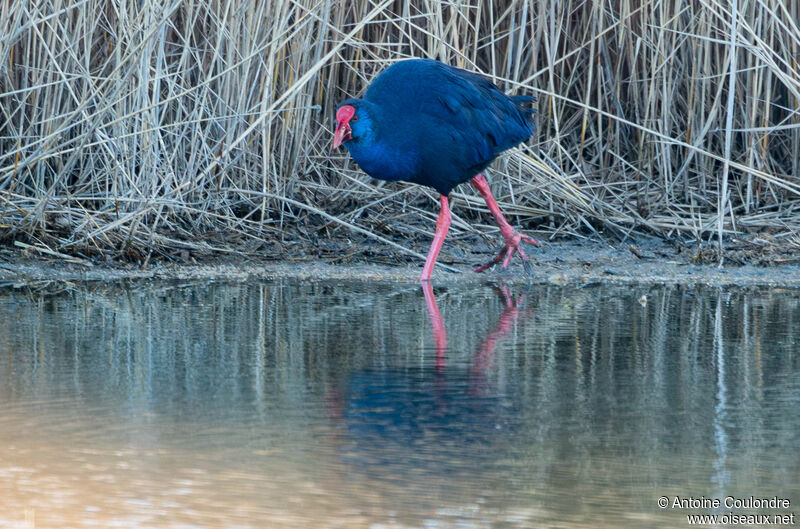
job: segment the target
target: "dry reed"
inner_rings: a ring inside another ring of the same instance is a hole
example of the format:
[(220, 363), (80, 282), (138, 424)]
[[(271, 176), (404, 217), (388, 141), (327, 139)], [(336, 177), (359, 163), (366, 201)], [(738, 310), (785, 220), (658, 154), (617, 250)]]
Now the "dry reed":
[[(352, 229), (413, 254), (408, 236), (430, 237), (436, 210), (433, 192), (416, 186), (388, 185), (366, 178), (343, 153), (330, 151), (331, 127), (336, 101), (359, 94), (374, 75), (391, 62), (409, 57), (431, 57), (490, 76), (503, 90), (539, 96), (538, 132), (532, 140), (494, 164), (491, 180), (499, 201), (518, 225), (559, 235), (607, 230), (621, 237), (632, 232), (710, 240), (767, 231), (775, 240), (796, 240), (800, 223), (800, 0), (585, 1), (503, 0), (478, 2), (279, 0), (248, 2), (11, 0), (0, 6), (0, 239), (80, 258), (105, 256), (139, 259), (188, 251), (254, 253), (281, 258), (297, 244), (348, 236)], [(453, 233), (457, 236), (488, 230), (492, 225), (480, 199), (466, 186), (456, 189)]]

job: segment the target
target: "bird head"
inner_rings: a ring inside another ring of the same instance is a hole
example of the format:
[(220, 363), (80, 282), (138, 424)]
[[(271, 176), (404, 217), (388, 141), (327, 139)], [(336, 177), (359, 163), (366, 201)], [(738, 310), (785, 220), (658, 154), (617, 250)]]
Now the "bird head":
[(352, 99), (343, 102), (338, 106), (336, 116), (337, 125), (333, 141), (333, 147), (337, 148), (346, 142), (353, 140), (359, 140), (370, 134), (371, 130), (371, 119), (366, 107), (365, 101)]

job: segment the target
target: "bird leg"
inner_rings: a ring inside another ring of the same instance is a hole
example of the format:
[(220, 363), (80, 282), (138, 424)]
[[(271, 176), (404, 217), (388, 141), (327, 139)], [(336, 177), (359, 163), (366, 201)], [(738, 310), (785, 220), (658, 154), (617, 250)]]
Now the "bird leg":
[(420, 279), (421, 282), (430, 281), (431, 275), (440, 250), (448, 231), (451, 221), (451, 217), (448, 198), (444, 195), (441, 195), (440, 200), (441, 207), (439, 215), (437, 219), (435, 234), (429, 251), (426, 260)]
[(530, 272), (530, 265), (526, 256), (521, 246), (521, 242), (526, 242), (536, 246), (540, 243), (529, 236), (517, 232), (506, 220), (493, 196), (483, 175), (479, 173), (471, 181), (481, 194), (485, 200), (489, 209), (499, 225), (501, 233), (505, 241), (505, 247), (492, 259), (488, 262), (475, 269), (475, 272), (482, 272), (502, 260), (502, 268), (505, 269), (508, 265), (513, 254), (517, 252), (523, 260), (526, 270)]

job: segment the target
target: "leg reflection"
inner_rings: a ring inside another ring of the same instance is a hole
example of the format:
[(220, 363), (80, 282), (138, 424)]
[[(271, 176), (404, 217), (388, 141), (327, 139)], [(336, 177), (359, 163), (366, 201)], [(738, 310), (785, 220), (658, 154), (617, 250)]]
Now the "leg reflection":
[[(508, 286), (502, 285), (492, 287), (503, 302), (503, 311), (493, 329), (487, 335), (473, 355), (472, 369), (474, 373), (484, 373), (492, 364), (494, 352), (499, 341), (506, 336), (520, 319), (527, 319), (531, 314), (531, 310), (522, 310), (525, 299), (525, 294), (520, 294), (515, 300)], [(435, 346), (436, 360), (435, 365), (437, 369), (445, 368), (446, 362), (447, 338), (446, 328), (435, 298), (431, 282), (422, 282), (421, 285), (425, 299), (429, 320), (432, 327)]]
[(446, 362), (447, 336), (447, 332), (436, 301), (430, 281), (421, 282), (425, 299), (429, 320), (432, 326), (434, 338), (436, 359), (435, 366), (437, 370), (443, 368)]
[(492, 286), (495, 291), (503, 301), (504, 305), (503, 311), (498, 320), (493, 330), (489, 332), (479, 348), (476, 351), (473, 357), (473, 369), (477, 372), (485, 372), (491, 365), (493, 358), (494, 352), (499, 341), (507, 335), (518, 321), (521, 315), (526, 318), (530, 316), (530, 310), (520, 312), (520, 308), (524, 305), (525, 294), (520, 294), (515, 301), (508, 286), (504, 285), (501, 286)]

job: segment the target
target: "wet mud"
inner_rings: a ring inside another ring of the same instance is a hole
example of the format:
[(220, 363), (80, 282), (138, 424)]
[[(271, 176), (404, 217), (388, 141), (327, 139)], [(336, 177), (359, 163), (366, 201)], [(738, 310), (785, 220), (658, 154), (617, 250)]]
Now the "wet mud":
[[(456, 244), (442, 252), (439, 262), (461, 272), (455, 273), (439, 267), (434, 271), (433, 282), (436, 286), (458, 283), (552, 284), (581, 285), (601, 283), (614, 284), (669, 284), (754, 287), (763, 286), (800, 288), (800, 259), (784, 256), (779, 259), (742, 259), (731, 253), (721, 267), (709, 256), (711, 252), (672, 245), (658, 239), (619, 243), (590, 241), (544, 243), (538, 248), (529, 248), (527, 252), (533, 266), (528, 274), (517, 256), (506, 270), (496, 267), (480, 274), (473, 272), (473, 268), (493, 256), (493, 249), (488, 246), (475, 253), (467, 244)], [(153, 260), (146, 263), (96, 263), (78, 260), (69, 261), (30, 250), (0, 250), (0, 284), (57, 281), (106, 281), (148, 279), (198, 279), (240, 281), (252, 279), (289, 278), (304, 280), (361, 280), (399, 282), (416, 282), (423, 266), (419, 258), (386, 253), (379, 249), (351, 248), (314, 255), (304, 254), (277, 260), (272, 255), (261, 258), (235, 256), (193, 257), (168, 262)]]

